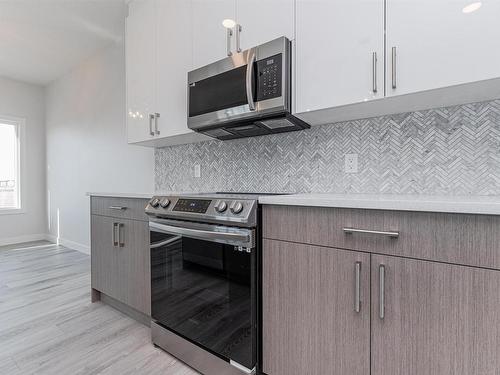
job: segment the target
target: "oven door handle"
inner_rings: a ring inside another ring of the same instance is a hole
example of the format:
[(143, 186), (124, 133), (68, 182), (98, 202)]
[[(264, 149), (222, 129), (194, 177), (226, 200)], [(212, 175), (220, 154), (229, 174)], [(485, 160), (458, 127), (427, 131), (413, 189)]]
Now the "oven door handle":
[(192, 229), (153, 222), (149, 222), (150, 230), (180, 236), (227, 244), (231, 244), (239, 246), (249, 247), (253, 247), (253, 239), (250, 233), (243, 233), (223, 232), (208, 230)]
[(153, 249), (159, 248), (170, 244), (182, 238), (181, 236), (176, 236), (167, 240), (151, 244), (150, 248)]

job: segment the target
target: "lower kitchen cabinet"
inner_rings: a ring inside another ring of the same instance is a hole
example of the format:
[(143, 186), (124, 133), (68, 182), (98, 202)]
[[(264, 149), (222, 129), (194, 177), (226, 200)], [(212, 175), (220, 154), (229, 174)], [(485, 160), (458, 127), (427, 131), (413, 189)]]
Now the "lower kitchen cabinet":
[(319, 374), (340, 375), (368, 375), (370, 370), (370, 254), (270, 240), (264, 240), (263, 259), (263, 370), (269, 375), (315, 375)]
[(142, 221), (96, 215), (91, 215), (91, 279), (92, 289), (102, 293), (128, 306), (137, 311), (149, 316), (151, 312), (149, 233), (148, 222)]
[[(498, 375), (500, 366), (500, 272), (498, 271), (386, 256), (372, 255), (372, 362), (371, 375), (419, 375), (423, 374), (484, 375)], [(380, 278), (381, 265), (385, 271), (385, 277)], [(383, 310), (383, 320), (381, 316), (381, 306)]]
[[(263, 282), (263, 369), (267, 375), (314, 375), (319, 374), (348, 375), (500, 375), (500, 273), (497, 256), (500, 252), (497, 217), (477, 215), (399, 212), (378, 213), (374, 211), (354, 209), (298, 208), (282, 209), (276, 206), (264, 206)], [(359, 312), (353, 307), (358, 295), (361, 301)]]

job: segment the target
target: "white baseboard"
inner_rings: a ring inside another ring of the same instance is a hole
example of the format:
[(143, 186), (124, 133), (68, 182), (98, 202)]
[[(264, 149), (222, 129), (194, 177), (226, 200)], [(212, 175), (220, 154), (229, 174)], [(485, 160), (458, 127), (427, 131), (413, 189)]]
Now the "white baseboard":
[(71, 249), (90, 255), (90, 247), (73, 241), (62, 238), (59, 238), (57, 243), (62, 246), (64, 246)]
[(29, 242), (37, 241), (48, 240), (46, 234), (35, 234), (31, 235), (25, 235), (16, 237), (4, 238), (0, 238), (0, 246), (12, 245), (15, 244)]

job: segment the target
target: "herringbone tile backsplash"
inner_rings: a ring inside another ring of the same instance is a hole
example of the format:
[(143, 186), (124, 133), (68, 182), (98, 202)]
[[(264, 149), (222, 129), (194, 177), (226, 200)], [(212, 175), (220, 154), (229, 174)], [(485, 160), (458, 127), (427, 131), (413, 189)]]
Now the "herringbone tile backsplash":
[[(211, 141), (195, 144), (168, 147), (156, 150), (155, 161), (156, 191), (237, 191), (260, 192), (310, 192), (463, 195), (500, 195), (500, 100), (490, 102), (485, 102), (346, 122), (314, 127), (305, 131), (222, 142)], [(359, 153), (359, 174), (344, 174), (344, 155), (350, 153)], [(201, 178), (193, 178), (193, 164), (201, 164)]]

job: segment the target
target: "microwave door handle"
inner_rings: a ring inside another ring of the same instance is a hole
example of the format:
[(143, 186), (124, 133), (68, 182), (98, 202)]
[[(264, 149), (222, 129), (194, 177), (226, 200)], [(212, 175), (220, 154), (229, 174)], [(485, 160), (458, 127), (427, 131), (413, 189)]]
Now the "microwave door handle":
[(247, 97), (249, 108), (251, 111), (255, 111), (255, 104), (253, 96), (252, 84), (253, 74), (253, 67), (256, 59), (255, 52), (252, 51), (248, 61), (246, 75), (246, 89)]

